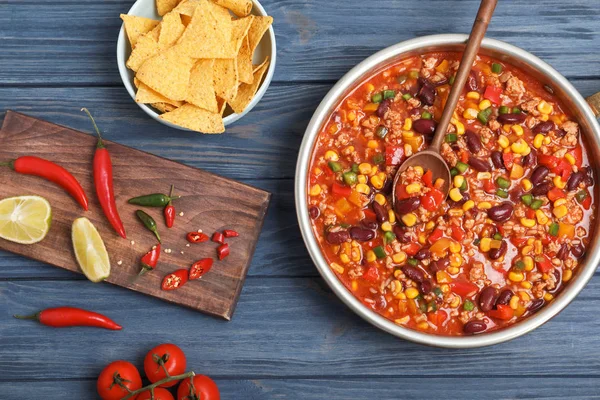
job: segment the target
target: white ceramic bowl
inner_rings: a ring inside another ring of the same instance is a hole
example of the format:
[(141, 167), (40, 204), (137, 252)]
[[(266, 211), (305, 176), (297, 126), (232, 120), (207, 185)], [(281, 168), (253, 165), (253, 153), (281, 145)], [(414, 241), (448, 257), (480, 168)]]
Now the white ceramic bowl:
[[(224, 125), (228, 126), (241, 118), (251, 110), (262, 98), (270, 84), (275, 70), (276, 60), (276, 40), (272, 25), (265, 34), (257, 47), (253, 56), (253, 62), (255, 65), (263, 62), (267, 56), (270, 58), (270, 64), (261, 84), (254, 97), (250, 103), (242, 113), (236, 114), (228, 106), (224, 115)], [(135, 101), (136, 90), (133, 82), (134, 72), (126, 67), (126, 62), (131, 52), (131, 47), (126, 36), (124, 25), (122, 25), (119, 34), (117, 44), (117, 62), (121, 78), (125, 87), (133, 100)], [(158, 20), (162, 19), (156, 11), (155, 0), (137, 0), (127, 14), (149, 18)], [(135, 103), (151, 117), (157, 121), (170, 127), (182, 130), (190, 130), (159, 118), (159, 113), (149, 105), (141, 103)], [(268, 15), (258, 0), (253, 0), (254, 5), (251, 14), (261, 16), (266, 16)]]

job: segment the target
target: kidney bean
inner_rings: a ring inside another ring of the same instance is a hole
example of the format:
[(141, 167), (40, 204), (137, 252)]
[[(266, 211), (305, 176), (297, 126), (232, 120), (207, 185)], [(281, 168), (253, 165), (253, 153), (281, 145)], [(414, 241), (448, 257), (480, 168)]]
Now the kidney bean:
[(568, 257), (569, 253), (569, 248), (567, 244), (565, 243), (563, 244), (562, 244), (556, 256), (557, 258), (564, 261)]
[(501, 291), (496, 300), (496, 306), (499, 305), (508, 305), (510, 301), (510, 300), (514, 294), (512, 290), (510, 289), (505, 289)]
[(412, 128), (417, 132), (424, 135), (432, 135), (435, 131), (437, 124), (433, 119), (420, 119), (413, 122)]
[(378, 226), (377, 222), (368, 220), (364, 220), (362, 221), (361, 222), (362, 226), (367, 229), (375, 230), (379, 227)]
[(406, 265), (401, 268), (403, 273), (405, 274), (407, 278), (415, 282), (420, 283), (424, 281), (425, 280), (425, 276), (423, 271), (416, 267), (408, 265)]
[(566, 135), (566, 131), (563, 129), (558, 129), (557, 131), (556, 129), (555, 135), (557, 138), (561, 138), (565, 136)]
[(537, 161), (537, 152), (533, 149), (531, 149), (531, 150), (527, 155), (523, 157), (523, 159), (522, 163), (523, 167), (531, 167), (535, 165)]
[(487, 172), (491, 171), (491, 167), (489, 163), (489, 162), (479, 159), (475, 157), (471, 156), (468, 162), (471, 167), (475, 170), (481, 172)]
[(473, 132), (469, 130), (468, 129), (465, 133), (466, 143), (468, 148), (471, 153), (475, 154), (479, 152), (480, 151), (482, 147), (481, 140), (479, 136)]
[(372, 205), (373, 210), (376, 215), (377, 221), (380, 223), (386, 222), (388, 219), (388, 212), (385, 208), (385, 207), (380, 204), (376, 202), (373, 202)]
[(393, 225), (393, 231), (396, 236), (397, 240), (401, 243), (405, 244), (411, 242), (411, 236), (407, 230), (399, 225), (395, 225), (394, 227)]
[(504, 202), (487, 210), (488, 217), (495, 222), (504, 222), (508, 220), (512, 216), (513, 212), (513, 208), (514, 208), (512, 204), (508, 202)]
[(384, 185), (380, 191), (382, 194), (386, 195), (392, 193), (393, 183), (393, 179), (386, 179)]
[(491, 156), (492, 162), (495, 167), (499, 169), (505, 169), (505, 166), (503, 160), (502, 153), (499, 151), (492, 151)]
[(421, 248), (414, 256), (415, 259), (419, 260), (423, 260), (431, 257), (431, 253), (429, 249), (430, 248)]
[(475, 91), (475, 92), (479, 91), (478, 75), (475, 71), (471, 70), (467, 79), (467, 81), (466, 85), (469, 91)]
[(425, 295), (431, 293), (433, 286), (430, 280), (426, 280), (422, 282), (421, 282), (419, 286), (420, 286), (420, 292)]
[(554, 129), (554, 123), (551, 121), (544, 121), (537, 124), (537, 125), (532, 128), (532, 133), (536, 134), (540, 133), (544, 133), (544, 134)]
[(417, 98), (424, 104), (430, 106), (434, 104), (436, 94), (436, 90), (434, 86), (430, 82), (424, 78), (419, 78), (420, 89), (417, 94)]
[(591, 168), (583, 168), (579, 170), (581, 171), (585, 171), (585, 185), (589, 187), (589, 186), (593, 186), (594, 182), (593, 175), (592, 177), (592, 172)]
[(529, 179), (534, 186), (540, 184), (546, 177), (549, 173), (549, 169), (545, 166), (540, 165), (534, 169)]
[(333, 232), (328, 232), (327, 237), (327, 241), (331, 244), (340, 244), (345, 242), (349, 240), (350, 238), (348, 231), (342, 230), (341, 231)]
[(532, 313), (538, 310), (543, 306), (544, 302), (544, 300), (542, 299), (535, 299), (530, 305), (527, 310), (531, 313)]
[(315, 219), (320, 215), (320, 211), (318, 207), (314, 206), (310, 206), (308, 211), (311, 219)]
[(553, 293), (557, 292), (560, 289), (562, 281), (561, 277), (561, 273), (556, 267), (552, 272), (554, 279), (556, 283), (554, 289), (548, 290), (552, 293)]
[(491, 286), (487, 286), (480, 292), (479, 299), (479, 307), (481, 311), (486, 312), (490, 311), (493, 307), (495, 303), (497, 295), (497, 289)]
[(502, 124), (515, 124), (524, 122), (526, 118), (526, 114), (520, 113), (510, 113), (506, 114), (499, 114), (496, 120)]
[(463, 332), (469, 334), (473, 334), (485, 331), (487, 328), (487, 324), (483, 321), (477, 320), (473, 320), (468, 322), (463, 326)]
[(380, 295), (375, 298), (374, 308), (381, 311), (387, 307), (387, 301), (385, 297), (386, 296)]
[(365, 242), (370, 240), (374, 238), (375, 236), (375, 231), (372, 230), (359, 227), (352, 227), (349, 232), (351, 238), (356, 240), (360, 242)]
[(429, 265), (429, 271), (433, 274), (439, 271), (444, 270), (449, 266), (449, 257), (445, 257), (438, 260), (432, 261)]
[(397, 200), (395, 204), (395, 210), (398, 214), (403, 215), (407, 214), (419, 208), (421, 202), (419, 197), (411, 197), (401, 200)]
[(448, 78), (444, 77), (440, 78), (440, 80), (433, 82), (431, 82), (432, 85), (436, 87), (442, 86), (443, 85), (447, 83), (448, 83)]
[(568, 191), (572, 191), (577, 189), (578, 188), (580, 183), (585, 179), (585, 175), (581, 172), (579, 171), (572, 174), (571, 175), (567, 182), (566, 188)]
[(546, 195), (551, 188), (553, 187), (553, 183), (546, 181), (548, 182), (543, 182), (539, 184), (532, 189), (531, 194), (534, 196), (539, 196)]
[(496, 260), (504, 256), (507, 251), (507, 245), (506, 241), (502, 240), (499, 248), (493, 248), (488, 252), (488, 256), (493, 260)]
[(382, 101), (381, 101), (376, 111), (376, 115), (381, 118), (383, 119), (389, 110), (392, 102), (391, 99), (386, 99)]
[(575, 258), (580, 258), (584, 255), (585, 251), (585, 249), (581, 243), (579, 243), (571, 247), (571, 252)]
[(470, 199), (470, 195), (466, 192), (462, 193), (462, 197), (463, 196), (459, 201), (455, 201), (449, 198), (447, 200), (448, 204), (452, 207), (457, 207), (461, 206), (467, 201)]

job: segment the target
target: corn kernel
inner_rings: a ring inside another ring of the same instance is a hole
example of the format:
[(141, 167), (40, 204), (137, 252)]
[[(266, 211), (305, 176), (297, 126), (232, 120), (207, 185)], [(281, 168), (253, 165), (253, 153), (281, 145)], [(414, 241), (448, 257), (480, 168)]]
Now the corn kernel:
[(319, 175), (323, 172), (320, 167), (315, 167), (313, 170), (314, 175), (318, 176)]
[(511, 125), (507, 124), (504, 124), (502, 128), (504, 132), (509, 133), (510, 133), (511, 129)]
[(332, 269), (339, 274), (343, 274), (345, 270), (343, 267), (336, 263), (331, 263), (330, 265), (331, 269)]
[(388, 210), (388, 218), (389, 222), (393, 224), (394, 223), (396, 222), (396, 216), (393, 210)]
[(489, 209), (493, 206), (490, 204), (492, 203), (485, 201), (477, 203), (477, 208), (479, 209), (483, 209), (481, 210)]
[(525, 266), (525, 270), (528, 271), (529, 271), (533, 270), (534, 266), (534, 262), (532, 257), (530, 256), (524, 256), (522, 260)]
[(485, 99), (479, 103), (479, 110), (484, 110), (490, 107), (491, 107), (492, 104), (491, 104), (490, 100)]
[(448, 284), (444, 284), (440, 286), (441, 289), (443, 293), (447, 293), (450, 292), (451, 289), (449, 285)]
[(424, 175), (424, 171), (422, 167), (420, 166), (414, 166), (413, 168), (415, 172), (418, 176), (422, 176)]
[(477, 175), (477, 179), (480, 180), (491, 179), (491, 177), (492, 177), (490, 172), (478, 172)]
[(405, 189), (406, 193), (408, 194), (412, 194), (419, 193), (421, 190), (421, 184), (419, 183), (412, 183), (408, 185), (407, 185)]
[(563, 205), (564, 205), (568, 202), (567, 201), (565, 198), (561, 198), (554, 201), (553, 206), (556, 207)]
[(410, 118), (406, 118), (404, 122), (403, 128), (401, 128), (405, 131), (410, 131), (412, 128), (412, 119)]
[(491, 239), (489, 238), (482, 238), (479, 245), (482, 252), (486, 252), (490, 251), (491, 247)]
[(533, 245), (533, 244), (535, 240), (535, 238), (528, 238), (526, 243), (530, 246)]
[(544, 121), (544, 122), (549, 120), (549, 115), (545, 114), (541, 114), (538, 118), (542, 121)]
[(561, 218), (567, 215), (568, 214), (568, 210), (566, 206), (564, 205), (560, 205), (562, 206), (556, 207), (553, 209), (553, 213), (556, 218)]
[(456, 129), (456, 133), (459, 135), (461, 135), (465, 133), (465, 129), (464, 124), (459, 121), (455, 118), (453, 118), (452, 117), (451, 122), (455, 127)]
[(377, 189), (379, 189), (383, 188), (384, 184), (384, 182), (377, 174), (376, 176), (372, 176), (370, 180), (371, 184)]
[(541, 134), (538, 134), (534, 137), (533, 144), (536, 149), (538, 149), (542, 146), (544, 138), (545, 137)]
[(400, 293), (395, 297), (401, 300), (406, 300), (407, 296), (406, 298), (406, 295), (402, 292)]
[(321, 192), (321, 186), (318, 184), (316, 184), (312, 186), (310, 190), (310, 195), (313, 196), (318, 196)]
[(521, 218), (520, 221), (521, 224), (526, 227), (530, 228), (535, 226), (536, 225), (536, 221), (532, 219), (526, 218)]
[(525, 256), (526, 255), (530, 253), (533, 249), (533, 246), (531, 245), (526, 245), (528, 246), (524, 246), (521, 250), (521, 254)]
[(531, 289), (532, 287), (532, 283), (527, 281), (524, 281), (520, 283), (520, 286), (524, 288), (525, 289)]
[(526, 302), (530, 301), (531, 298), (530, 297), (527, 293), (523, 291), (519, 291), (518, 294), (522, 301)]
[(471, 209), (475, 206), (475, 204), (473, 200), (469, 200), (465, 202), (462, 207), (464, 211), (467, 211)]
[(450, 305), (451, 308), (458, 308), (458, 305), (459, 307), (461, 301), (460, 297), (456, 296), (455, 296), (451, 302)]
[(538, 223), (541, 225), (546, 225), (549, 220), (544, 211), (543, 211), (539, 209), (535, 211), (536, 218)]
[(475, 100), (479, 100), (480, 99), (480, 95), (479, 93), (475, 91), (470, 91), (472, 92), (468, 92), (466, 95), (467, 98)]
[(386, 197), (379, 193), (375, 195), (374, 200), (381, 205), (385, 205), (386, 203)]
[(327, 150), (324, 157), (326, 161), (338, 161), (339, 159), (338, 153), (332, 150)]
[(521, 182), (521, 184), (524, 190), (527, 191), (531, 190), (532, 188), (532, 184), (530, 180), (528, 179), (523, 179)]
[(406, 139), (413, 138), (414, 136), (414, 132), (410, 131), (403, 131), (402, 134), (403, 138)]
[(348, 264), (350, 261), (350, 259), (348, 255), (344, 253), (340, 255), (340, 260), (343, 262), (341, 263)]
[(355, 189), (360, 193), (367, 195), (370, 194), (371, 189), (370, 188), (369, 186), (363, 183), (358, 183), (360, 184), (357, 184)]
[(537, 108), (540, 113), (548, 115), (552, 113), (553, 111), (553, 106), (545, 101), (546, 100), (541, 100), (537, 107)]
[(437, 271), (436, 274), (436, 281), (440, 284), (446, 283), (450, 283), (452, 280), (450, 276), (444, 271)]
[(567, 160), (571, 165), (575, 165), (576, 161), (574, 157), (570, 154), (568, 153), (564, 155)]
[(400, 264), (406, 261), (407, 257), (407, 255), (405, 252), (401, 251), (397, 253), (396, 253), (392, 256), (393, 262), (397, 264)]
[(546, 136), (544, 139), (543, 143), (546, 145), (550, 144), (552, 140), (551, 139), (550, 137)]
[(366, 184), (368, 181), (366, 176), (361, 174), (357, 177), (358, 183), (362, 184)]
[(524, 170), (522, 166), (518, 164), (515, 163), (511, 169), (509, 177), (511, 178), (509, 179), (515, 180), (521, 178), (524, 174)]
[(460, 175), (456, 175), (453, 179), (453, 183), (456, 188), (460, 188), (464, 183), (465, 179), (464, 176)]
[(459, 202), (462, 198), (463, 197), (459, 189), (455, 187), (456, 188), (451, 189), (449, 193), (449, 195), (452, 200), (456, 202)]
[(429, 329), (429, 325), (428, 322), (424, 321), (417, 324), (417, 328), (421, 330), (425, 330)]
[(560, 189), (562, 189), (566, 186), (566, 182), (563, 182), (562, 177), (558, 175), (553, 178), (554, 187), (555, 186)]
[(435, 222), (434, 221), (431, 221), (427, 222), (425, 226), (426, 230), (430, 231), (431, 229), (432, 231), (435, 226)]
[(419, 295), (419, 291), (415, 288), (412, 287), (408, 288), (405, 291), (406, 296), (410, 299), (414, 299), (415, 298)]
[(356, 118), (356, 112), (353, 110), (352, 110), (347, 113), (347, 117), (348, 121), (354, 121)]
[(512, 133), (513, 131), (517, 136), (521, 136), (525, 133), (524, 132), (523, 128), (519, 125), (515, 125), (517, 124), (511, 126)]
[(417, 216), (413, 213), (408, 213), (410, 214), (406, 214), (402, 217), (402, 221), (406, 226), (411, 227), (415, 225), (417, 221)]
[(552, 294), (548, 293), (547, 292), (544, 296), (544, 300), (546, 301), (550, 301), (555, 297)]
[(449, 274), (454, 275), (458, 274), (460, 271), (461, 270), (457, 267), (448, 267), (447, 270)]
[(418, 237), (418, 242), (421, 244), (426, 244), (427, 242), (427, 236), (424, 234), (420, 234)]
[(455, 267), (459, 267), (462, 265), (463, 261), (463, 259), (461, 255), (459, 254), (451, 254), (449, 258), (450, 258), (450, 266)]
[(358, 282), (355, 280), (354, 279), (351, 283), (351, 287), (353, 291), (356, 291), (358, 288)]
[(404, 325), (410, 321), (410, 316), (407, 315), (403, 317), (398, 319), (395, 319), (394, 322), (399, 325)]
[(361, 163), (360, 165), (359, 163), (358, 169), (360, 173), (360, 174), (367, 175), (371, 173), (372, 166), (368, 163)]
[(464, 118), (469, 120), (473, 120), (477, 118), (478, 111), (476, 109), (472, 108), (468, 108), (464, 110), (463, 115)]
[(371, 149), (377, 149), (379, 147), (379, 143), (375, 140), (369, 140), (367, 144), (367, 147)]
[(460, 253), (461, 249), (462, 251), (462, 246), (459, 242), (453, 241), (451, 243), (450, 241), (449, 249), (451, 253)]
[(572, 276), (572, 271), (570, 270), (564, 270), (562, 278), (563, 282), (566, 282), (570, 280)]
[(524, 277), (523, 273), (520, 272), (510, 271), (508, 275), (509, 280), (510, 280), (514, 282), (519, 282), (523, 281)]
[(541, 240), (535, 240), (534, 245), (534, 253), (537, 255), (541, 255), (543, 252), (543, 246)]
[(375, 253), (371, 250), (369, 250), (366, 254), (366, 260), (369, 262), (373, 262), (377, 259)]
[(392, 229), (392, 227), (389, 221), (388, 221), (381, 223), (381, 229), (386, 232), (391, 231)]
[(448, 215), (451, 217), (461, 217), (464, 215), (464, 211), (462, 209), (456, 208), (452, 208), (448, 210)]
[(515, 153), (523, 155), (525, 155), (525, 154), (529, 148), (527, 144), (523, 139), (519, 139), (519, 140), (511, 144), (511, 150)]
[(338, 132), (339, 130), (339, 125), (337, 123), (333, 123), (329, 128), (329, 132), (330, 134), (334, 134)]
[(509, 305), (513, 310), (516, 310), (518, 306), (520, 300), (518, 296), (514, 295), (510, 298)]
[(507, 148), (510, 146), (510, 142), (508, 138), (504, 135), (500, 135), (498, 139), (498, 144), (503, 148)]

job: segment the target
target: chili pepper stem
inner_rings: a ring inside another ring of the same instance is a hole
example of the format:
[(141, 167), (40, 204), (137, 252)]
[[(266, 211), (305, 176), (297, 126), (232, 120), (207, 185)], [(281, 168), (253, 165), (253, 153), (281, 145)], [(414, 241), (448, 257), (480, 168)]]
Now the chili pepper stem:
[(169, 196), (170, 200), (168, 204), (169, 205), (171, 205), (171, 203), (173, 199), (174, 186), (172, 183), (170, 190)]
[(120, 400), (126, 400), (132, 398), (141, 393), (145, 391), (152, 390), (157, 387), (165, 383), (182, 380), (187, 378), (191, 378), (195, 376), (195, 372), (191, 371), (180, 375), (170, 376), (165, 378), (147, 386), (141, 388), (137, 390), (133, 391), (126, 396)]
[(99, 129), (97, 126), (93, 117), (87, 108), (85, 108), (85, 107), (80, 110), (84, 112), (85, 112), (91, 120), (95, 130), (98, 136), (97, 148), (105, 148), (105, 146)]
[(34, 320), (39, 321), (39, 319), (40, 313), (34, 313), (36, 314), (28, 315), (24, 315), (26, 316), (20, 315), (13, 315), (14, 318), (25, 320)]
[(11, 168), (12, 169), (14, 169), (14, 160), (10, 160), (12, 161), (4, 162), (0, 163), (0, 167), (7, 166)]

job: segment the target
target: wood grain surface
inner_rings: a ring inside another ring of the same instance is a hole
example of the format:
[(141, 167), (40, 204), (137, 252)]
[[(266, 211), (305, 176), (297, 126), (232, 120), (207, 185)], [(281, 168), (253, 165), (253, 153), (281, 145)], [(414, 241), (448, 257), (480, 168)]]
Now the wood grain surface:
[[(97, 140), (94, 136), (10, 111), (6, 114), (0, 133), (0, 160), (11, 160), (28, 154), (56, 162), (72, 173), (82, 185), (90, 201), (90, 209), (87, 213), (59, 187), (38, 177), (21, 175), (14, 172), (4, 171), (0, 176), (0, 198), (36, 194), (48, 199), (52, 206), (53, 218), (51, 229), (47, 237), (38, 244), (27, 246), (1, 240), (0, 249), (5, 250), (75, 272), (81, 271), (72, 251), (71, 224), (77, 217), (84, 216), (90, 219), (102, 236), (110, 256), (112, 267), (108, 282), (230, 320), (233, 313), (263, 224), (270, 197), (270, 193), (218, 176), (105, 140), (112, 159), (116, 203), (129, 236), (124, 240), (116, 234), (103, 214), (96, 197), (92, 172), (92, 161)], [(165, 226), (161, 208), (145, 209), (156, 220), (161, 237), (163, 250), (156, 270), (141, 277), (136, 277), (140, 269), (139, 258), (157, 244), (156, 238), (140, 222), (135, 215), (135, 210), (144, 208), (126, 203), (130, 198), (153, 193), (168, 193), (171, 184), (175, 185), (176, 192), (181, 198), (174, 201), (178, 213), (174, 227), (169, 229)], [(216, 261), (210, 273), (173, 291), (164, 291), (160, 287), (163, 277), (174, 270), (186, 268), (199, 259), (208, 257), (216, 259), (216, 244), (211, 241), (187, 246), (186, 233), (200, 229), (208, 234), (225, 229), (235, 229), (241, 236), (228, 240), (232, 254), (222, 261)]]

